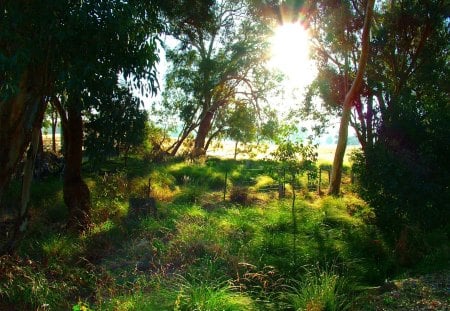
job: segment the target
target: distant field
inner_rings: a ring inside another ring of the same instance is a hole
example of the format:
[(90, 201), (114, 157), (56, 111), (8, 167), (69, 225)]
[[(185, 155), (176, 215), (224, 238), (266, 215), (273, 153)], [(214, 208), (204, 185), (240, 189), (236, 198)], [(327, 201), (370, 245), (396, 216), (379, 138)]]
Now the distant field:
[[(336, 146), (334, 145), (326, 145), (324, 146), (319, 146), (318, 153), (318, 161), (321, 162), (333, 162), (334, 154)], [(351, 146), (347, 146), (346, 153), (344, 159), (344, 164), (348, 164), (349, 162), (349, 155), (350, 155), (352, 151), (359, 149), (359, 146), (353, 146), (355, 145)]]
[[(50, 150), (52, 146), (52, 135), (50, 134), (43, 134), (43, 141), (44, 149), (48, 149)], [(60, 135), (58, 132), (55, 136), (56, 144), (56, 149), (57, 151), (61, 149), (61, 142)]]
[[(213, 156), (224, 158), (234, 158), (234, 148), (235, 144), (231, 141), (225, 141), (221, 143), (221, 146), (212, 148), (208, 151), (208, 155)], [(334, 145), (324, 145), (318, 147), (318, 162), (332, 162), (336, 146)], [(51, 149), (52, 136), (49, 134), (43, 135), (44, 145), (45, 149)], [(344, 163), (347, 164), (349, 163), (349, 154), (354, 150), (360, 148), (357, 146), (348, 146), (346, 152), (344, 159)], [(266, 152), (258, 154), (255, 158), (261, 158), (268, 157), (275, 147), (271, 145)], [(60, 150), (61, 147), (60, 134), (56, 134), (56, 142), (57, 150)], [(237, 154), (239, 159), (247, 158), (249, 156), (246, 154), (242, 154)]]
[[(209, 150), (207, 154), (211, 156), (226, 158), (234, 158), (234, 142), (226, 141), (221, 143), (222, 147), (216, 147)], [(324, 145), (318, 147), (318, 162), (333, 162), (334, 154), (336, 146), (334, 145)], [(347, 164), (349, 163), (349, 156), (352, 151), (359, 148), (358, 146), (348, 146), (346, 152), (344, 159), (344, 163)], [(275, 146), (271, 145), (266, 152), (257, 154), (256, 158), (260, 159), (261, 158), (268, 157), (275, 148)], [(238, 154), (239, 159), (247, 158), (249, 156), (246, 154)]]

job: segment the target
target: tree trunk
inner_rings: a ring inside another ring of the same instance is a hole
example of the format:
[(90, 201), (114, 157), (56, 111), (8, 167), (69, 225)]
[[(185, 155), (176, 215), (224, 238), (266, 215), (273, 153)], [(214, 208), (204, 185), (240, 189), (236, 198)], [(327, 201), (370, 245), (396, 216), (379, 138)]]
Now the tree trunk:
[[(20, 207), (18, 212), (18, 216), (11, 237), (4, 247), (1, 253), (11, 253), (15, 250), (17, 243), (27, 228), (28, 224), (28, 213), (30, 193), (36, 157), (40, 148), (40, 142), (41, 130), (43, 115), (42, 113), (42, 118), (38, 120), (32, 130), (31, 141), (27, 152), (27, 156), (23, 172)], [(41, 110), (44, 111), (45, 107)]]
[(69, 211), (68, 228), (73, 229), (79, 232), (86, 230), (89, 227), (91, 219), (91, 211), (90, 192), (81, 175), (82, 163), (83, 128), (81, 112), (76, 108), (74, 103), (70, 103), (67, 112), (68, 112), (67, 125), (63, 132), (66, 145), (65, 154), (65, 168), (63, 189), (64, 201)]
[(234, 156), (234, 160), (238, 159), (237, 158), (238, 148), (239, 141), (237, 140), (235, 141)]
[(347, 93), (345, 97), (339, 131), (339, 135), (336, 149), (334, 157), (331, 175), (331, 180), (328, 194), (333, 195), (339, 195), (342, 176), (343, 159), (344, 157), (347, 144), (348, 132), (348, 128), (350, 117), (351, 108), (355, 97), (361, 88), (365, 66), (366, 66), (369, 52), (369, 42), (370, 26), (373, 12), (374, 0), (368, 0), (367, 4), (362, 36), (361, 53), (358, 65), (357, 73), (350, 89)]
[(42, 72), (27, 70), (22, 76), (17, 94), (11, 98), (0, 101), (0, 124), (1, 128), (0, 133), (0, 198), (15, 171), (17, 165), (22, 158), (26, 149), (31, 141), (32, 130), (38, 120), (42, 118), (44, 112), (42, 108), (44, 104), (41, 99), (44, 93), (43, 86), (43, 82), (44, 78)]
[(55, 108), (53, 106), (51, 115), (52, 129), (52, 150), (55, 154), (56, 152), (56, 136), (57, 120), (58, 122), (57, 116), (57, 112)]
[(212, 120), (214, 116), (214, 112), (212, 111), (207, 111), (205, 115), (201, 121), (199, 125), (198, 131), (195, 140), (194, 149), (192, 153), (194, 157), (205, 155), (206, 152), (205, 147), (206, 138), (211, 128)]
[(44, 152), (44, 145), (42, 129), (40, 127), (39, 132), (39, 137), (38, 150), (38, 154), (42, 156)]
[(367, 136), (367, 142), (366, 149), (372, 149), (373, 145), (373, 135), (374, 137), (373, 128), (373, 95), (370, 95), (368, 99), (367, 106), (366, 118)]
[(190, 131), (186, 131), (182, 136), (175, 144), (171, 150), (169, 149), (170, 150), (170, 154), (171, 156), (175, 156), (177, 153), (179, 149), (182, 145), (183, 143), (189, 135), (190, 133)]

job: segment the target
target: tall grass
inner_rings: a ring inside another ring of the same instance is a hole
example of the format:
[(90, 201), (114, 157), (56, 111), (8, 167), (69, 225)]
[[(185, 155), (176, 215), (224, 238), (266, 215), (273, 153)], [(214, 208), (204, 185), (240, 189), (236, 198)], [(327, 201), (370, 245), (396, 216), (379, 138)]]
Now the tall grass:
[[(32, 223), (19, 252), (22, 258), (19, 262), (9, 261), (0, 267), (0, 298), (8, 304), (23, 304), (23, 309), (36, 309), (47, 303), (54, 309), (68, 309), (76, 305), (88, 305), (97, 310), (266, 310), (345, 310), (352, 301), (352, 284), (376, 285), (393, 273), (395, 266), (392, 253), (375, 225), (375, 216), (372, 209), (358, 197), (348, 194), (342, 198), (321, 197), (316, 194), (304, 197), (309, 192), (297, 190), (298, 196), (293, 210), (290, 198), (278, 200), (277, 195), (257, 196), (258, 192), (274, 182), (279, 172), (270, 171), (271, 163), (260, 161), (233, 161), (209, 160), (204, 164), (189, 165), (183, 162), (170, 162), (159, 165), (150, 165), (133, 157), (126, 168), (118, 172), (99, 175), (92, 173), (88, 179), (88, 185), (92, 191), (94, 224), (91, 230), (80, 236), (66, 233), (62, 228), (65, 212), (61, 189), (56, 180), (50, 180), (34, 185), (33, 194), (45, 189), (48, 198), (34, 201), (32, 208)], [(157, 200), (157, 215), (147, 215), (138, 219), (128, 218), (128, 198), (134, 196), (147, 197), (150, 178), (151, 193)], [(448, 241), (448, 231), (442, 230), (426, 238), (431, 251), (425, 258), (431, 264), (438, 265), (448, 258), (444, 253), (448, 248), (440, 247), (440, 241)], [(243, 202), (232, 202), (230, 189), (244, 185), (249, 199)], [(224, 172), (228, 172), (228, 191), (223, 201)]]
[(189, 279), (180, 276), (178, 293), (173, 310), (182, 311), (189, 311), (193, 310), (204, 311), (214, 310), (233, 311), (246, 311), (257, 310), (254, 303), (250, 297), (237, 291), (233, 287), (228, 281), (207, 281), (194, 278)]
[(287, 304), (295, 310), (320, 311), (338, 311), (351, 309), (352, 299), (349, 295), (349, 285), (348, 281), (345, 277), (341, 276), (334, 271), (333, 267), (323, 269), (318, 267), (316, 267), (307, 271), (307, 272), (302, 281), (297, 282), (287, 293), (284, 293)]

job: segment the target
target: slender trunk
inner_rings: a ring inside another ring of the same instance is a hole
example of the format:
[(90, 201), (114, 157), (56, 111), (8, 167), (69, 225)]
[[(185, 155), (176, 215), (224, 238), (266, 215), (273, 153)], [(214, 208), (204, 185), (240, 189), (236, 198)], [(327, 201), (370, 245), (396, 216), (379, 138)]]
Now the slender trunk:
[(65, 160), (66, 164), (65, 168), (63, 189), (64, 201), (69, 211), (68, 228), (78, 231), (83, 231), (87, 229), (90, 224), (91, 218), (91, 211), (90, 192), (81, 175), (82, 163), (83, 128), (81, 112), (71, 103), (68, 108), (67, 127), (63, 130), (66, 145), (65, 154)]
[(328, 194), (333, 195), (339, 195), (342, 176), (342, 172), (343, 160), (347, 144), (348, 132), (348, 128), (350, 117), (351, 108), (355, 97), (361, 88), (365, 66), (366, 66), (369, 52), (369, 36), (373, 10), (374, 0), (368, 0), (367, 4), (362, 36), (361, 51), (361, 55), (359, 60), (357, 73), (350, 89), (347, 93), (345, 97), (339, 131), (339, 135), (335, 153), (331, 175), (331, 180)]
[(367, 106), (366, 120), (367, 130), (367, 142), (366, 149), (371, 149), (373, 145), (373, 97), (371, 94), (368, 99)]
[(175, 144), (170, 152), (171, 157), (172, 156), (175, 156), (177, 153), (179, 149), (182, 145), (183, 143), (189, 135), (190, 133), (190, 131), (186, 131), (182, 136)]
[(39, 129), (39, 135), (38, 139), (39, 137), (38, 148), (38, 154), (42, 155), (44, 152), (44, 145), (42, 129)]
[(239, 144), (238, 140), (235, 141), (234, 156), (234, 160), (238, 159), (237, 158), (238, 148), (238, 144)]
[(207, 151), (212, 142), (214, 138), (220, 134), (223, 129), (221, 126), (220, 128), (219, 128), (213, 133), (208, 137), (205, 147), (205, 151)]
[(57, 119), (57, 113), (55, 108), (53, 108), (52, 111), (51, 115), (52, 129), (52, 150), (55, 154), (56, 152), (56, 137)]
[(209, 148), (213, 139), (215, 136), (216, 135), (211, 135), (207, 140), (205, 146), (205, 150), (206, 152)]
[(192, 151), (193, 156), (200, 156), (205, 154), (206, 153), (205, 146), (206, 138), (211, 128), (212, 122), (212, 120), (214, 116), (214, 112), (212, 111), (207, 111), (205, 115), (201, 121), (199, 125), (198, 131), (195, 140), (194, 148), (193, 153)]

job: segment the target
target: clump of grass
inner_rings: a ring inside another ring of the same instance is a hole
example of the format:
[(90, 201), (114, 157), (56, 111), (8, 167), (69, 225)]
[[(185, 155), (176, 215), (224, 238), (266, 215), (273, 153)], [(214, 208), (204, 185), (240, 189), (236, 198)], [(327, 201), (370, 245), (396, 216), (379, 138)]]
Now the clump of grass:
[(260, 175), (256, 177), (255, 181), (255, 185), (252, 186), (253, 189), (258, 190), (266, 188), (272, 186), (276, 184), (275, 180), (271, 177), (267, 175)]
[(33, 261), (29, 260), (20, 260), (14, 259), (8, 256), (4, 256), (0, 258), (0, 271), (2, 272), (0, 278), (0, 297), (3, 302), (12, 305), (21, 306), (25, 308), (37, 309), (45, 305), (50, 306), (61, 306), (65, 298), (61, 294), (61, 288), (58, 288), (60, 284), (52, 284), (45, 275)]
[(197, 186), (192, 186), (187, 188), (182, 192), (175, 196), (173, 203), (178, 204), (192, 203), (196, 203), (200, 202), (201, 196), (205, 193), (205, 189), (203, 187)]
[(231, 190), (229, 196), (229, 198), (232, 203), (236, 203), (242, 205), (249, 205), (251, 202), (250, 190), (246, 187), (234, 186)]
[(66, 235), (57, 234), (52, 236), (47, 240), (42, 243), (42, 250), (46, 258), (50, 260), (66, 260), (74, 257), (78, 254), (83, 251), (83, 246), (77, 238)]
[(197, 279), (187, 280), (189, 279), (180, 276), (180, 285), (177, 297), (174, 306), (174, 310), (181, 311), (187, 311), (194, 310), (203, 311), (212, 310), (235, 311), (245, 311), (256, 310), (255, 305), (251, 298), (244, 294), (237, 292), (228, 281), (222, 282), (201, 280)]
[(238, 266), (236, 279), (233, 281), (234, 285), (240, 289), (240, 291), (248, 293), (256, 301), (261, 305), (269, 307), (277, 300), (276, 295), (285, 290), (285, 284), (286, 280), (280, 272), (274, 266), (265, 266), (261, 268), (249, 263), (241, 262)]
[(174, 176), (176, 180), (179, 185), (184, 184), (191, 185), (193, 184), (215, 190), (222, 189), (224, 185), (225, 175), (217, 171), (212, 167), (204, 165), (190, 165), (186, 163), (179, 163), (168, 167), (168, 172)]
[(358, 226), (363, 224), (359, 218), (353, 217), (348, 213), (346, 204), (345, 204), (344, 200), (340, 198), (326, 197), (320, 203), (321, 207), (325, 214), (325, 218), (324, 221), (328, 224), (332, 226), (342, 226), (347, 227)]
[(352, 300), (348, 295), (349, 293), (348, 282), (344, 277), (337, 274), (333, 268), (324, 269), (314, 268), (307, 272), (303, 280), (299, 282), (294, 281), (295, 284), (288, 293), (284, 294), (287, 305), (295, 310), (322, 311), (328, 311), (347, 310), (351, 307)]

